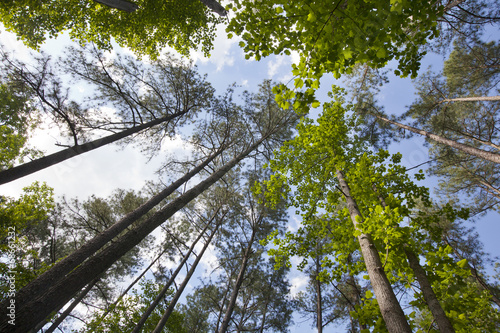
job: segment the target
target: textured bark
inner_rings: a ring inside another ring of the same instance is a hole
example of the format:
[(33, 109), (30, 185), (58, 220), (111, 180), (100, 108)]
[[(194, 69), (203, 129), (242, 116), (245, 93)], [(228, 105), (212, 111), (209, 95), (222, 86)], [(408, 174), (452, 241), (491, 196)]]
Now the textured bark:
[(34, 297), (28, 296), (18, 303), (16, 295), (16, 305), (20, 304), (16, 313), (16, 324), (14, 328), (8, 323), (7, 306), (3, 306), (0, 315), (0, 331), (9, 331), (17, 333), (23, 333), (28, 331), (45, 318), (55, 309), (67, 302), (80, 290), (96, 276), (106, 271), (110, 266), (138, 244), (160, 225), (226, 174), (231, 169), (259, 146), (271, 133), (268, 133), (235, 158), (219, 169), (209, 177), (171, 202), (162, 209), (158, 211), (145, 221), (112, 242), (105, 248), (95, 255), (89, 258), (66, 276), (50, 286), (44, 294)]
[(199, 165), (190, 171), (135, 210), (107, 229), (89, 241), (81, 247), (55, 265), (19, 291), (16, 295), (17, 304), (21, 304), (28, 302), (42, 294), (48, 290), (53, 285), (63, 278), (67, 274), (121, 233), (132, 224), (166, 198), (187, 181), (197, 174), (222, 152), (222, 148), (220, 150), (211, 155), (207, 158)]
[(372, 115), (385, 122), (395, 125), (399, 127), (424, 136), (438, 143), (444, 144), (468, 154), (490, 161), (494, 163), (500, 164), (500, 154), (493, 153), (454, 141), (429, 132), (406, 125), (393, 121), (379, 115), (373, 114)]
[(96, 2), (102, 4), (111, 8), (115, 8), (124, 11), (129, 12), (133, 12), (139, 8), (137, 4), (124, 0), (93, 0)]
[(411, 269), (412, 269), (419, 284), (425, 300), (436, 322), (441, 333), (454, 333), (455, 331), (452, 325), (441, 306), (435, 294), (424, 270), (421, 266), (418, 257), (411, 251), (405, 248), (405, 253), (407, 257)]
[(218, 332), (220, 333), (224, 333), (227, 331), (229, 324), (236, 302), (239, 290), (240, 289), (244, 279), (249, 258), (252, 252), (252, 247), (255, 237), (255, 227), (252, 231), (251, 237), (249, 241), (248, 245), (244, 253), (243, 259), (241, 265), (234, 288), (231, 294), (229, 303), (220, 329)]
[[(383, 269), (379, 254), (369, 234), (361, 233), (358, 238), (362, 254), (375, 295), (378, 302), (381, 313), (387, 328), (390, 333), (412, 333), (411, 329), (407, 321), (403, 311), (395, 295), (391, 285)], [(351, 196), (349, 187), (343, 173), (338, 169), (336, 173), (341, 189), (345, 198), (352, 222), (353, 222), (355, 229), (359, 229), (359, 224), (363, 222), (357, 222), (356, 218), (360, 219), (362, 216), (355, 201)]]
[(83, 299), (97, 282), (99, 281), (99, 278), (95, 278), (84, 290), (82, 290), (78, 296), (64, 312), (59, 316), (45, 332), (46, 333), (50, 333), (54, 332), (61, 323)]
[(219, 210), (217, 210), (210, 222), (209, 222), (194, 241), (181, 261), (176, 269), (171, 275), (169, 279), (162, 289), (158, 294), (154, 301), (151, 303), (143, 314), (133, 330), (132, 333), (139, 333), (147, 320), (156, 307), (161, 301), (174, 281), (180, 271), (191, 255), (193, 251), (195, 246), (204, 234), (206, 230), (209, 226), (211, 222), (215, 217)]
[(160, 320), (152, 333), (161, 333), (168, 319), (172, 313), (178, 301), (189, 281), (196, 269), (196, 268), (213, 238), (220, 224), (217, 224), (211, 234), (209, 238), (205, 243), (201, 251), (196, 258), (182, 283), (173, 297), (168, 307)]
[(117, 141), (143, 130), (173, 119), (186, 113), (184, 111), (172, 115), (153, 120), (149, 122), (96, 140), (83, 144), (74, 146), (52, 154), (34, 160), (23, 164), (0, 172), (0, 184), (4, 184), (41, 170), (71, 158)]

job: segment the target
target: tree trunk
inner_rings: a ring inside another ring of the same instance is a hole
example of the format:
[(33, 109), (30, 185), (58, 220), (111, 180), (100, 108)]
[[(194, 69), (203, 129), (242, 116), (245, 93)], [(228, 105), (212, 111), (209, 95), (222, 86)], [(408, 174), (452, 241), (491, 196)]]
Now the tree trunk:
[(0, 184), (7, 183), (41, 170), (71, 158), (117, 141), (146, 129), (173, 119), (187, 113), (184, 111), (169, 116), (163, 117), (135, 127), (130, 128), (114, 134), (80, 145), (76, 145), (58, 152), (51, 154), (0, 172)]
[[(425, 271), (421, 266), (418, 258), (413, 251), (407, 248), (406, 243), (403, 247), (410, 267), (413, 271), (422, 291), (424, 299), (428, 306), (431, 312), (433, 317), (436, 322), (441, 333), (456, 333), (449, 319), (443, 309), (432, 288)], [(385, 199), (379, 194), (375, 185), (372, 185), (373, 190), (376, 192), (381, 203), (384, 208), (386, 207)]]
[[(215, 234), (217, 230), (221, 223), (217, 223), (214, 229), (209, 238), (204, 245), (201, 251), (196, 258), (183, 282), (173, 297), (168, 307), (152, 333), (161, 333), (167, 321), (174, 309), (177, 303), (187, 284), (194, 273), (196, 268), (204, 254)], [(135, 331), (135, 328), (133, 332), (140, 332), (140, 330)]]
[(133, 12), (139, 8), (137, 4), (124, 0), (93, 0), (96, 2), (104, 5), (111, 8), (115, 8), (124, 11), (129, 12)]
[(421, 266), (418, 258), (412, 251), (405, 248), (405, 253), (407, 257), (410, 267), (413, 271), (422, 291), (425, 300), (436, 322), (441, 333), (456, 333), (452, 325), (441, 306), (435, 294), (424, 270)]
[(318, 333), (322, 333), (323, 324), (322, 315), (322, 298), (321, 287), (321, 283), (318, 279), (319, 273), (319, 266), (320, 268), (319, 259), (319, 255), (317, 252), (316, 263), (315, 285), (316, 291), (316, 306), (317, 322), (316, 324)]
[[(368, 273), (382, 316), (390, 333), (412, 333), (411, 329), (407, 321), (403, 311), (395, 295), (391, 285), (383, 269), (379, 254), (369, 234), (361, 233), (358, 238), (362, 254)], [(351, 196), (349, 187), (343, 173), (339, 170), (336, 171), (337, 177), (339, 184), (344, 196), (349, 210), (350, 216), (355, 228), (359, 230), (359, 224), (362, 223), (362, 216), (355, 201)], [(358, 223), (355, 218), (360, 219)]]
[(465, 153), (476, 156), (494, 163), (500, 164), (500, 154), (490, 152), (467, 145), (433, 134), (429, 132), (396, 122), (376, 114), (370, 113), (372, 115), (385, 122), (395, 125), (399, 127), (424, 136), (437, 142), (451, 147), (459, 150)]
[(252, 252), (252, 247), (254, 240), (256, 229), (255, 231), (256, 226), (254, 226), (249, 242), (244, 254), (240, 270), (238, 274), (236, 282), (233, 290), (231, 294), (230, 300), (225, 314), (223, 322), (219, 331), (219, 333), (224, 333), (227, 331), (229, 324), (236, 302), (239, 290), (240, 289), (244, 279), (249, 258)]
[(222, 152), (222, 148), (208, 157), (205, 161), (187, 173), (169, 186), (132, 212), (128, 214), (119, 221), (86, 243), (81, 247), (69, 255), (17, 292), (16, 297), (19, 303), (28, 302), (47, 291), (50, 287), (62, 279), (71, 271), (121, 233), (127, 228), (159, 203), (166, 198), (182, 185), (197, 174)]
[(476, 96), (472, 97), (462, 97), (458, 98), (444, 99), (437, 103), (439, 104), (447, 102), (454, 102), (458, 101), (467, 102), (486, 101), (500, 101), (500, 96)]
[(109, 313), (113, 311), (116, 306), (123, 298), (128, 292), (149, 270), (160, 258), (166, 251), (166, 249), (165, 249), (153, 260), (147, 268), (143, 270), (141, 274), (131, 283), (129, 285), (121, 294), (111, 305), (107, 307), (106, 311), (102, 314), (97, 325), (99, 325)]
[(218, 2), (214, 0), (199, 0), (212, 11), (216, 13), (220, 16), (225, 16), (228, 14), (227, 13), (224, 7)]
[(50, 280), (46, 281), (50, 287), (46, 292), (36, 297), (29, 293), (29, 288), (24, 288), (23, 298), (16, 297), (16, 305), (19, 304), (18, 311), (16, 315), (16, 325), (13, 329), (8, 322), (7, 312), (8, 300), (3, 303), (0, 315), (0, 331), (10, 330), (16, 333), (23, 333), (28, 331), (61, 305), (67, 302), (97, 275), (107, 270), (111, 265), (139, 243), (149, 234), (192, 200), (225, 175), (231, 169), (259, 146), (271, 133), (269, 133), (232, 160), (194, 187), (172, 201), (162, 209), (158, 211), (145, 221), (112, 242), (105, 248), (95, 255), (89, 258), (78, 267), (55, 283), (51, 285)]
[(46, 333), (51, 333), (55, 331), (56, 329), (62, 322), (72, 311), (83, 299), (97, 282), (98, 282), (100, 278), (96, 278), (85, 288), (71, 304), (52, 324), (45, 332)]
[(218, 209), (212, 218), (194, 241), (176, 269), (172, 274), (167, 282), (155, 299), (149, 306), (143, 314), (133, 330), (132, 333), (139, 333), (148, 318), (154, 310), (164, 297), (170, 287), (174, 281), (176, 277), (181, 270), (184, 264), (186, 263), (194, 249), (195, 246), (204, 234), (220, 209)]

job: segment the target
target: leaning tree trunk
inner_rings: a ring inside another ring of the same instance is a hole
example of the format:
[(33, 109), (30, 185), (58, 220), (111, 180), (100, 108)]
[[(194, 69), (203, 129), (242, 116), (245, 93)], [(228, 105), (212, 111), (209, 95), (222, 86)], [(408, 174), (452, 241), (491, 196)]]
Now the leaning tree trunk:
[(50, 287), (63, 278), (68, 273), (100, 249), (153, 208), (159, 203), (166, 198), (182, 185), (197, 174), (222, 152), (222, 148), (208, 157), (205, 161), (190, 171), (142, 205), (132, 212), (128, 214), (119, 221), (87, 242), (81, 247), (59, 262), (49, 270), (45, 272), (16, 293), (16, 298), (21, 304), (35, 298), (47, 291)]
[(379, 115), (373, 113), (369, 113), (372, 115), (381, 120), (385, 122), (399, 127), (424, 136), (438, 143), (446, 145), (461, 151), (470, 155), (476, 156), (485, 160), (490, 161), (494, 163), (500, 164), (500, 154), (490, 152), (467, 145), (461, 143), (423, 130), (393, 121)]
[(96, 2), (104, 5), (111, 8), (115, 8), (126, 12), (133, 12), (139, 8), (139, 6), (132, 2), (131, 2), (124, 0), (93, 0)]
[(436, 296), (428, 279), (424, 269), (420, 265), (418, 257), (410, 250), (405, 247), (405, 253), (407, 257), (411, 269), (412, 269), (419, 284), (425, 300), (436, 322), (441, 333), (456, 333), (450, 321), (440, 304)]
[[(412, 333), (411, 329), (407, 321), (404, 313), (395, 295), (391, 285), (383, 269), (379, 254), (371, 237), (370, 234), (362, 233), (357, 237), (359, 242), (362, 254), (375, 295), (378, 302), (381, 313), (387, 328), (390, 333)], [(351, 195), (349, 186), (342, 171), (337, 170), (336, 173), (339, 184), (346, 201), (349, 211), (351, 219), (355, 228), (359, 230), (362, 216), (354, 199)]]
[(23, 298), (16, 297), (17, 310), (16, 315), (16, 326), (12, 327), (8, 322), (7, 311), (7, 301), (0, 311), (0, 331), (9, 331), (17, 333), (23, 333), (31, 329), (61, 305), (67, 302), (97, 275), (104, 272), (125, 254), (132, 249), (154, 230), (222, 177), (262, 143), (272, 133), (268, 133), (206, 179), (171, 202), (163, 208), (122, 236), (116, 239), (98, 253), (88, 259), (57, 282), (51, 285), (50, 280), (46, 281), (50, 286), (45, 293), (35, 297), (24, 289)]
[(139, 333), (148, 318), (154, 310), (164, 297), (168, 290), (172, 284), (185, 263), (186, 263), (194, 249), (194, 248), (205, 232), (219, 211), (219, 208), (217, 210), (212, 218), (194, 241), (176, 269), (171, 275), (169, 279), (162, 289), (158, 294), (154, 301), (151, 303), (143, 314), (133, 330), (132, 333)]
[[(201, 251), (196, 258), (186, 276), (183, 282), (179, 287), (179, 288), (173, 297), (168, 307), (162, 317), (153, 331), (153, 333), (161, 333), (168, 319), (172, 313), (180, 297), (196, 269), (196, 268), (213, 238), (217, 230), (221, 223), (217, 223), (209, 238), (205, 243)], [(134, 330), (134, 332), (140, 332), (140, 330)]]
[(248, 261), (252, 252), (252, 248), (255, 237), (256, 227), (254, 226), (248, 245), (244, 253), (243, 258), (236, 282), (231, 294), (230, 299), (222, 324), (218, 333), (224, 333), (227, 331), (229, 324), (236, 302), (239, 290), (244, 280), (245, 275), (247, 266), (248, 265)]
[(175, 114), (156, 119), (141, 125), (127, 129), (117, 133), (79, 145), (76, 145), (55, 153), (45, 156), (0, 172), (0, 184), (7, 183), (41, 170), (71, 158), (120, 140), (124, 138), (137, 133), (143, 130), (171, 120), (186, 113), (184, 110)]
[[(428, 306), (431, 312), (433, 317), (436, 322), (441, 333), (456, 333), (449, 319), (443, 309), (429, 281), (426, 273), (420, 264), (419, 260), (415, 253), (405, 244), (402, 245), (409, 264), (414, 273), (418, 283), (419, 283), (424, 299)], [(385, 199), (379, 194), (375, 185), (372, 185), (373, 190), (376, 192), (381, 203), (384, 208), (386, 207)]]

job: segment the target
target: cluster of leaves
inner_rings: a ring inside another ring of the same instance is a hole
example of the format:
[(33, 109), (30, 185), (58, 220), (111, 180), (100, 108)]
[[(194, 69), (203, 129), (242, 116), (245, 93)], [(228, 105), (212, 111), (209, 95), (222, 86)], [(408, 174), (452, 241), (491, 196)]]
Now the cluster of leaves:
[(83, 44), (88, 43), (95, 43), (99, 48), (108, 50), (112, 48), (113, 38), (120, 46), (127, 47), (139, 55), (147, 55), (155, 59), (160, 55), (161, 49), (167, 46), (174, 48), (181, 54), (188, 55), (191, 49), (201, 48), (207, 56), (210, 52), (215, 35), (216, 24), (220, 23), (222, 19), (214, 14), (198, 0), (182, 1), (139, 0), (134, 2), (139, 8), (131, 13), (108, 7), (95, 1), (78, 0), (66, 1), (54, 0), (41, 2), (36, 0), (23, 0), (21, 1), (4, 1), (0, 6), (0, 19), (7, 29), (14, 32), (31, 48), (38, 49), (48, 36), (52, 38), (65, 31), (69, 31), (69, 36)]

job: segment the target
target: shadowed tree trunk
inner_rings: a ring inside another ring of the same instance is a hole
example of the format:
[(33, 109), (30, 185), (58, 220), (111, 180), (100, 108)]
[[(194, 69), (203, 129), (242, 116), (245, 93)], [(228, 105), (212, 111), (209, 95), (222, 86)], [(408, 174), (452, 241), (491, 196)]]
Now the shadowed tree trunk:
[[(179, 299), (190, 279), (195, 272), (196, 268), (204, 254), (215, 234), (217, 230), (221, 223), (218, 223), (215, 227), (211, 234), (209, 238), (205, 243), (201, 251), (196, 258), (186, 276), (183, 282), (171, 300), (169, 305), (161, 319), (158, 323), (153, 332), (154, 333), (161, 333), (168, 319), (172, 313)], [(136, 332), (136, 330), (133, 331)]]
[(273, 132), (269, 132), (206, 179), (171, 202), (162, 209), (156, 212), (149, 218), (119, 238), (115, 240), (95, 255), (89, 258), (78, 267), (62, 278), (58, 279), (57, 283), (52, 284), (50, 279), (45, 281), (49, 287), (45, 293), (35, 297), (24, 289), (21, 298), (16, 295), (16, 305), (20, 304), (16, 316), (16, 326), (12, 327), (8, 322), (7, 311), (7, 305), (2, 306), (0, 326), (0, 331), (7, 330), (17, 333), (24, 333), (28, 331), (45, 318), (53, 311), (63, 304), (67, 302), (80, 290), (93, 279), (96, 275), (106, 271), (113, 263), (142, 241), (149, 234), (192, 200), (221, 178), (238, 163), (257, 148)]
[(14, 167), (0, 172), (0, 184), (7, 183), (28, 175), (41, 170), (71, 158), (98, 148), (117, 141), (146, 129), (173, 119), (186, 113), (186, 111), (178, 112), (178, 113), (157, 119), (149, 122), (111, 135), (86, 143), (68, 148), (63, 150)]

